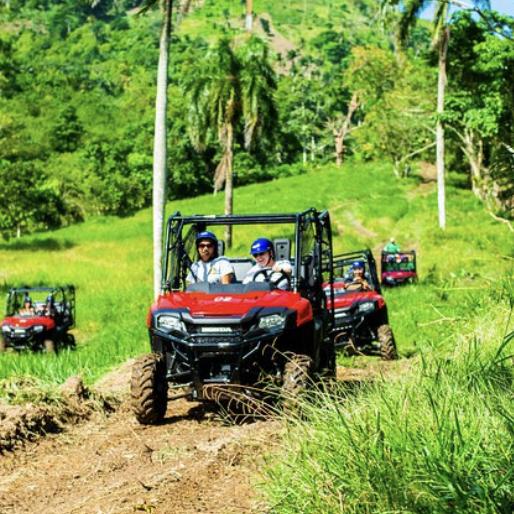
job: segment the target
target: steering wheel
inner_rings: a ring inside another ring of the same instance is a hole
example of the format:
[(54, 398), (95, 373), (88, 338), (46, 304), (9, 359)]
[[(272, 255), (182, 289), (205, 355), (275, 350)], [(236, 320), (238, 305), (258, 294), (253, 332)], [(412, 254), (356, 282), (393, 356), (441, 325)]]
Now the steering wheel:
[[(255, 282), (257, 277), (262, 274), (264, 277), (264, 282), (270, 283), (276, 287), (277, 287), (280, 282), (285, 279), (287, 283), (288, 288), (290, 288), (291, 282), (290, 276), (282, 270), (275, 271), (268, 269), (261, 269), (255, 273), (252, 280)], [(271, 277), (274, 273), (280, 275), (275, 279), (271, 281)]]
[(371, 290), (371, 286), (370, 288), (368, 284), (367, 288), (364, 283), (360, 281), (353, 281), (348, 284), (347, 283), (346, 289), (350, 291), (366, 291)]

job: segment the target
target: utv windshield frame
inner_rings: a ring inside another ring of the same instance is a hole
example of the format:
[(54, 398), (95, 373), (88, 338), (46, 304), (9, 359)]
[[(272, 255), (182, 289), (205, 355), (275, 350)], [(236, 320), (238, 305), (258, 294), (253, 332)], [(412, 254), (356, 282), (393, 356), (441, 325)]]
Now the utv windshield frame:
[(8, 293), (7, 299), (6, 314), (7, 317), (16, 315), (21, 307), (22, 307), (25, 296), (35, 293), (45, 293), (52, 296), (53, 299), (57, 298), (57, 301), (63, 305), (69, 316), (70, 320), (70, 324), (69, 328), (73, 328), (75, 321), (75, 287), (72, 285), (65, 285), (63, 286), (53, 286), (17, 287), (11, 288)]
[(349, 252), (335, 255), (333, 259), (333, 269), (339, 268), (358, 260), (364, 260), (367, 264), (370, 281), (374, 291), (381, 294), (380, 282), (377, 271), (376, 262), (372, 252), (369, 248), (362, 250)]
[[(291, 260), (294, 264), (291, 279), (291, 291), (300, 293), (304, 296), (309, 296), (308, 292), (322, 291), (323, 280), (333, 283), (332, 252), (332, 237), (329, 212), (309, 209), (303, 212), (287, 214), (227, 215), (201, 215), (183, 216), (178, 211), (168, 218), (163, 258), (161, 287), (164, 292), (185, 291), (187, 271), (192, 262), (191, 251), (194, 247), (194, 235), (210, 227), (221, 226), (285, 224), (293, 225), (295, 229), (294, 238), (294, 255)], [(312, 231), (312, 237), (306, 238), (308, 231)], [(310, 247), (307, 247), (311, 238)]]

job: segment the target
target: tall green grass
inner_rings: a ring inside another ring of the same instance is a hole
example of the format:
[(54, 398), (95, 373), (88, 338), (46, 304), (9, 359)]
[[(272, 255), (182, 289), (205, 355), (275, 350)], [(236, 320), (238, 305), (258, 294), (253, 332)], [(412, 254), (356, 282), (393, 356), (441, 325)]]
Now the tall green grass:
[[(448, 185), (448, 230), (444, 234), (437, 230), (435, 185), (421, 185), (416, 177), (401, 181), (394, 178), (387, 166), (379, 164), (348, 163), (341, 169), (330, 166), (314, 168), (304, 175), (237, 188), (235, 192), (235, 213), (291, 212), (313, 207), (331, 210), (336, 252), (370, 246), (377, 252), (390, 235), (395, 235), (404, 247), (415, 247), (418, 251), (421, 282), (417, 285), (386, 292), (393, 327), (401, 354), (408, 357), (426, 347), (443, 348), (453, 332), (465, 327), (471, 313), (481, 309), (482, 293), (498, 281), (498, 275), (512, 270), (514, 242), (506, 227), (489, 218), (470, 193)], [(73, 283), (77, 288), (77, 350), (60, 352), (57, 356), (29, 353), (0, 355), (0, 379), (15, 376), (33, 376), (50, 383), (59, 383), (72, 374), (79, 373), (91, 382), (109, 369), (129, 358), (149, 349), (145, 320), (152, 296), (151, 212), (146, 210), (126, 218), (99, 217), (65, 229), (27, 237), (0, 245), (0, 281), (6, 290), (9, 285)], [(169, 203), (168, 214), (178, 209), (185, 214), (223, 212), (223, 195), (205, 196)], [(238, 228), (232, 255), (247, 255), (251, 241), (258, 235), (283, 236), (282, 228), (275, 226)]]
[(514, 439), (513, 354), (514, 332), (506, 333), (514, 299), (514, 290), (508, 301), (496, 302), (491, 295), (487, 307), (462, 334), (455, 332), (452, 337), (453, 350), (439, 353), (421, 352), (418, 366), (412, 366), (394, 377), (380, 378), (360, 388), (349, 390), (341, 386), (334, 395), (319, 393), (302, 407), (302, 417), (289, 419), (282, 450), (270, 460), (263, 489), (275, 514), (299, 513), (511, 513), (514, 505)]

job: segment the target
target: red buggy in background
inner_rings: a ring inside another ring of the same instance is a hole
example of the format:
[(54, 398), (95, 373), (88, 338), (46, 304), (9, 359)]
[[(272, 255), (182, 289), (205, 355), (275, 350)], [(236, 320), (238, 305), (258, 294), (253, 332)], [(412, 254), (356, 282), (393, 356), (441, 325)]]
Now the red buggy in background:
[[(359, 354), (378, 355), (384, 360), (392, 360), (397, 358), (397, 351), (394, 336), (389, 323), (387, 307), (385, 300), (381, 293), (374, 257), (369, 249), (334, 255), (333, 263), (334, 282), (333, 283), (334, 329), (333, 333), (336, 347), (343, 348), (348, 354)], [(354, 268), (363, 268), (363, 277), (355, 278)]]
[(73, 285), (53, 287), (31, 287), (13, 288), (8, 292), (6, 315), (1, 323), (2, 335), (0, 342), (0, 352), (4, 352), (8, 347), (17, 350), (27, 349), (34, 350), (44, 350), (48, 352), (55, 352), (58, 346), (72, 346), (75, 338), (67, 332), (75, 325), (75, 289)]
[(406, 283), (414, 282), (418, 280), (416, 265), (416, 254), (415, 249), (411, 251), (399, 252), (392, 253), (383, 251), (381, 255), (381, 282), (383, 286), (394, 286)]

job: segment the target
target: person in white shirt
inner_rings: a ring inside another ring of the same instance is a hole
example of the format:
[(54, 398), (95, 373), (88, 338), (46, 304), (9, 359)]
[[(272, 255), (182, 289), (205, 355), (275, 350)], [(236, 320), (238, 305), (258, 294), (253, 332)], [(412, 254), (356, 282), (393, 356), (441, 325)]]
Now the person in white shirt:
[(203, 282), (228, 284), (233, 281), (235, 274), (233, 266), (227, 258), (218, 256), (218, 241), (215, 235), (211, 232), (207, 231), (199, 232), (196, 238), (196, 246), (199, 259), (191, 265), (191, 268), (186, 278), (188, 283), (194, 283)]
[(257, 262), (247, 273), (243, 279), (243, 285), (252, 282), (268, 281), (275, 284), (278, 288), (286, 290), (290, 288), (290, 282), (289, 278), (292, 273), (292, 265), (287, 259), (275, 261), (274, 249), (272, 241), (265, 238), (259, 238), (253, 242), (250, 252)]

